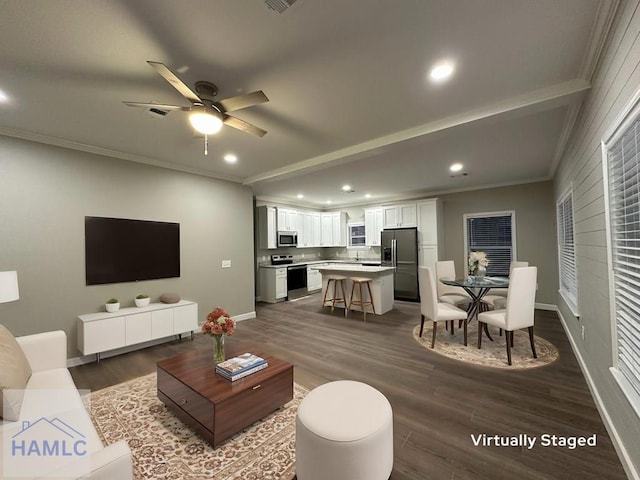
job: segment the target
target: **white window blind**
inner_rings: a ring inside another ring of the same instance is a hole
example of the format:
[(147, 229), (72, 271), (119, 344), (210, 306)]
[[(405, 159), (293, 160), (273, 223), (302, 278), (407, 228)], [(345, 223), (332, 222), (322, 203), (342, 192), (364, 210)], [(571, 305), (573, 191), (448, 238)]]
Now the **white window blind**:
[(639, 396), (640, 394), (640, 197), (640, 174), (639, 170), (640, 158), (640, 119), (636, 118), (617, 138), (613, 144), (606, 146), (609, 209), (614, 296), (614, 305), (616, 326), (617, 368)]
[(487, 275), (508, 277), (509, 273), (509, 267), (514, 255), (514, 239), (513, 212), (501, 212), (499, 213), (469, 214), (465, 215), (466, 231), (466, 249), (467, 259), (470, 251), (481, 251), (486, 253), (490, 263), (487, 268)]
[(577, 287), (575, 254), (574, 235), (573, 207), (572, 202), (572, 188), (558, 200), (556, 207), (557, 211), (557, 223), (559, 266), (559, 274), (560, 292), (565, 300), (573, 311), (577, 313)]

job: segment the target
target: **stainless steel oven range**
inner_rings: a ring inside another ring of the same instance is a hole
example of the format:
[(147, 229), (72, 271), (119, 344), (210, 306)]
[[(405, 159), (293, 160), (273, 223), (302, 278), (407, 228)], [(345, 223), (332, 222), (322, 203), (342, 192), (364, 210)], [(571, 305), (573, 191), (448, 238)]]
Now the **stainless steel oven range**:
[(287, 265), (287, 299), (289, 300), (303, 296), (308, 295), (307, 284), (307, 264), (297, 263), (294, 264), (292, 255), (271, 255), (271, 261), (272, 265)]

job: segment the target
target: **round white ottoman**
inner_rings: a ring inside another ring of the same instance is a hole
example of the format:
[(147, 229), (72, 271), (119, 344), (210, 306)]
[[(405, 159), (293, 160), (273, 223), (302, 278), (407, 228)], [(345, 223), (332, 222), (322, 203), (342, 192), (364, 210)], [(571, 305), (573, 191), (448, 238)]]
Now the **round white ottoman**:
[(301, 402), (298, 409), (296, 421), (296, 474), (298, 480), (385, 480), (389, 478), (393, 467), (393, 422), (391, 405), (385, 396), (373, 387), (360, 382), (343, 380), (327, 383), (312, 390)]

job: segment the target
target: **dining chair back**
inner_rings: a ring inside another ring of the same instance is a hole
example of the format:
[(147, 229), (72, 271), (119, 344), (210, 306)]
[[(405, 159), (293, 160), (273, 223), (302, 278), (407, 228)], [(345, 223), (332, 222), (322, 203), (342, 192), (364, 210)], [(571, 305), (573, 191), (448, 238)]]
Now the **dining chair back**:
[(438, 301), (447, 303), (458, 306), (466, 305), (471, 302), (471, 298), (462, 287), (452, 286), (444, 284), (440, 280), (456, 280), (455, 264), (453, 260), (448, 260), (446, 261), (440, 261), (436, 262), (436, 278)]
[[(504, 308), (504, 302), (508, 294), (508, 288), (495, 288), (490, 290), (490, 291), (482, 300), (484, 304), (493, 309)], [(512, 261), (510, 264), (509, 275), (510, 279), (514, 268), (528, 267), (529, 263), (526, 261)]]
[(518, 267), (513, 269), (510, 279), (510, 285), (508, 289), (505, 320), (505, 330), (512, 331), (528, 327), (534, 325), (535, 301), (537, 278), (537, 267)]
[(438, 301), (437, 287), (435, 277), (431, 268), (423, 266), (419, 268), (419, 284), (420, 296), (421, 322), (419, 336), (421, 337), (423, 332), (425, 320), (428, 319), (433, 323), (431, 348), (434, 348), (437, 332), (437, 321), (452, 322), (451, 331), (453, 335), (453, 320), (464, 320), (464, 339), (466, 345), (467, 331), (467, 312), (456, 307), (448, 303), (442, 303)]
[(505, 340), (507, 351), (507, 362), (511, 366), (511, 349), (514, 343), (514, 330), (528, 328), (529, 338), (533, 357), (537, 358), (534, 339), (535, 300), (537, 281), (537, 267), (515, 267), (511, 273), (505, 309), (494, 310), (478, 314), (478, 348), (481, 349), (483, 325), (490, 325), (506, 330)]

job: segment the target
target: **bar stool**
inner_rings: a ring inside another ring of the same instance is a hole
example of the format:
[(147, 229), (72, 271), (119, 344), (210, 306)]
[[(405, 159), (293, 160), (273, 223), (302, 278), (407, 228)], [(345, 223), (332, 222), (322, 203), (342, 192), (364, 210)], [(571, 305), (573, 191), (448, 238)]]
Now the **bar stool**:
[[(331, 313), (333, 313), (336, 302), (344, 304), (345, 312), (345, 318), (348, 312), (344, 282), (347, 277), (339, 275), (331, 274), (326, 276), (327, 280), (327, 286), (324, 294), (322, 307), (327, 306), (327, 301), (332, 302), (331, 303)], [(327, 295), (329, 291), (332, 281), (333, 283), (333, 299), (327, 300)], [(340, 284), (340, 288), (342, 292), (342, 297), (338, 297), (338, 283)]]
[[(361, 307), (364, 316), (364, 320), (366, 323), (366, 306), (371, 306), (371, 307), (375, 315), (375, 310), (370, 283), (371, 283), (371, 279), (362, 277), (350, 277), (352, 284), (349, 307), (349, 310), (352, 310), (353, 305)], [(367, 288), (369, 297), (369, 301), (365, 301), (364, 294), (363, 286), (365, 283)], [(359, 287), (359, 300), (354, 300), (353, 298), (356, 285)]]

